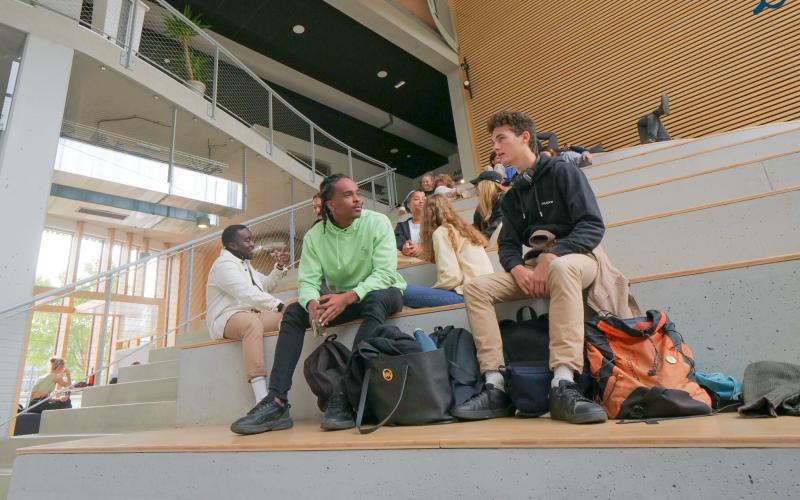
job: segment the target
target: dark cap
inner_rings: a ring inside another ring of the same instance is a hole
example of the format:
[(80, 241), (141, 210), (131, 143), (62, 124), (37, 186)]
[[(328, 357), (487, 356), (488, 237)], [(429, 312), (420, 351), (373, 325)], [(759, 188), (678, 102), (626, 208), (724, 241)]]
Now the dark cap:
[(500, 184), (502, 183), (503, 177), (498, 173), (494, 171), (485, 171), (480, 173), (480, 174), (477, 178), (470, 181), (473, 185), (477, 185), (480, 181), (487, 180), (492, 181)]

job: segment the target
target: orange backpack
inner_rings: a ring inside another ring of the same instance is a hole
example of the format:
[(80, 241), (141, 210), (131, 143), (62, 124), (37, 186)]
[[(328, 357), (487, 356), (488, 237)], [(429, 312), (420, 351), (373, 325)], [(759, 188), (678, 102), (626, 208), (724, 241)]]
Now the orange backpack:
[(610, 418), (646, 419), (711, 414), (711, 397), (696, 381), (692, 351), (664, 312), (649, 310), (645, 318), (622, 319), (612, 316), (597, 316), (586, 324), (586, 340), (587, 356), (592, 375), (598, 382), (598, 400), (605, 408)]

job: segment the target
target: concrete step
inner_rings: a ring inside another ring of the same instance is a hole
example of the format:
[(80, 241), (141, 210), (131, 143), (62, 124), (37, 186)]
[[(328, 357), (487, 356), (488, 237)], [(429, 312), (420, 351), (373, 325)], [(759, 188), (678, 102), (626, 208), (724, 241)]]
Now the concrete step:
[[(639, 161), (632, 163), (625, 169), (621, 168), (612, 173), (604, 172), (585, 171), (592, 187), (597, 196), (649, 183), (685, 175), (689, 175), (732, 164), (756, 160), (773, 155), (797, 150), (800, 139), (800, 129), (794, 129), (779, 134), (762, 138), (752, 142), (732, 144), (721, 150), (715, 150), (706, 152), (700, 151), (693, 153), (689, 150), (684, 151), (675, 159), (659, 161), (655, 163)], [(677, 149), (681, 150), (694, 146), (694, 142)], [(631, 167), (637, 169), (628, 171)]]
[(184, 333), (179, 334), (176, 339), (176, 345), (179, 346), (201, 342), (210, 340), (210, 335), (204, 321), (200, 321), (197, 329), (190, 332), (188, 335)]
[(174, 360), (164, 361), (120, 368), (119, 373), (119, 383), (135, 382), (142, 381), (169, 378), (177, 376), (179, 363), (179, 360), (175, 359)]
[(107, 434), (73, 434), (53, 435), (31, 434), (33, 435), (16, 436), (0, 439), (0, 469), (11, 467), (16, 456), (16, 450), (23, 448), (65, 441), (69, 441), (82, 439), (102, 436)]
[(173, 426), (175, 422), (176, 401), (162, 401), (158, 402), (138, 403), (59, 410), (50, 410), (43, 412), (40, 434), (111, 433), (128, 432), (169, 427)]
[(593, 158), (593, 168), (626, 158), (637, 156), (642, 156), (666, 148), (673, 148), (696, 139), (674, 139), (676, 140), (639, 145), (606, 152), (592, 154)]
[[(255, 403), (251, 388), (247, 382), (243, 366), (241, 344), (237, 342), (226, 342), (203, 347), (185, 348), (182, 354), (179, 380), (177, 425), (201, 425), (229, 423), (245, 413)], [(315, 399), (303, 376), (303, 360), (321, 343), (321, 339), (314, 337), (308, 332), (302, 354), (293, 378), (293, 386), (290, 397), (293, 417), (299, 419), (318, 419), (320, 414)], [(430, 333), (437, 326), (451, 325), (468, 328), (468, 323), (463, 306), (450, 306), (446, 308), (434, 308), (436, 312), (431, 312), (389, 319), (387, 323), (409, 333), (418, 327)], [(349, 324), (330, 328), (329, 333), (338, 335), (338, 340), (350, 348), (359, 324)], [(496, 306), (499, 319), (514, 317), (518, 308), (531, 302), (520, 301)], [(272, 368), (277, 337), (266, 337), (264, 343), (264, 353), (268, 372)]]
[(763, 198), (686, 213), (607, 229), (603, 244), (613, 263), (628, 277), (632, 277), (690, 269), (793, 253), (800, 249), (800, 226), (788, 221), (797, 220), (800, 203), (800, 192), (794, 191)]
[(172, 360), (179, 359), (180, 353), (180, 347), (176, 346), (166, 347), (154, 349), (150, 350), (148, 354), (148, 362), (152, 363), (153, 362), (167, 361)]
[[(797, 427), (789, 416), (772, 419), (742, 419), (733, 414), (662, 422), (655, 428), (645, 424), (617, 425), (614, 421), (592, 426), (576, 426), (548, 419), (506, 419), (421, 427), (387, 427), (367, 436), (351, 431), (321, 432), (315, 422), (296, 422), (292, 429), (244, 437), (232, 437), (227, 425), (149, 432), (95, 440), (89, 444), (27, 452), (18, 458), (10, 492), (13, 499), (108, 499), (112, 491), (115, 498), (147, 498), (246, 499), (263, 497), (264, 484), (270, 485), (271, 497), (308, 498), (310, 489), (324, 491), (327, 498), (458, 498), (463, 500), (497, 498), (613, 498), (622, 500), (652, 498), (697, 498), (702, 490), (708, 498), (796, 498), (799, 463)], [(586, 473), (575, 474), (576, 463), (586, 467)], [(568, 481), (553, 481), (553, 477), (568, 477)]]
[(177, 377), (123, 383), (87, 388), (83, 393), (81, 407), (105, 406), (109, 405), (135, 403), (176, 400), (177, 396)]
[(11, 477), (11, 472), (12, 472), (10, 468), (0, 468), (0, 499), (6, 499), (10, 487)]
[(743, 150), (758, 151), (765, 154), (769, 153), (770, 149), (766, 147), (766, 141), (788, 144), (798, 144), (790, 139), (800, 127), (800, 122), (785, 122), (758, 127), (743, 129), (693, 140), (657, 149), (642, 155), (635, 155), (610, 161), (600, 159), (599, 162), (584, 170), (587, 176), (591, 179), (598, 176), (624, 171), (637, 166), (654, 163), (668, 163), (678, 158), (688, 158), (704, 154), (712, 156), (726, 151), (731, 148), (738, 148)]
[(693, 351), (698, 370), (708, 372), (719, 371), (742, 379), (747, 364), (762, 360), (771, 360), (795, 363), (800, 359), (800, 310), (797, 306), (797, 299), (800, 295), (800, 260), (789, 261), (633, 284), (631, 288), (641, 308), (665, 310)]
[(772, 191), (800, 185), (800, 153), (796, 153), (756, 162), (707, 174), (674, 181), (608, 196), (602, 196), (597, 199), (607, 225), (626, 220), (679, 210)]

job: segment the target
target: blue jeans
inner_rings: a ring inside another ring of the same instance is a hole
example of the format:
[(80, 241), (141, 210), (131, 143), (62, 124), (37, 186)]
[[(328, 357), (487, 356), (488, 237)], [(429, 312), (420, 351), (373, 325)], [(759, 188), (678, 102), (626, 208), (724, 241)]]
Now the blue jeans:
[(405, 306), (416, 308), (442, 306), (446, 305), (459, 304), (464, 302), (463, 296), (452, 290), (448, 290), (425, 287), (409, 284), (406, 289), (403, 296), (403, 302)]

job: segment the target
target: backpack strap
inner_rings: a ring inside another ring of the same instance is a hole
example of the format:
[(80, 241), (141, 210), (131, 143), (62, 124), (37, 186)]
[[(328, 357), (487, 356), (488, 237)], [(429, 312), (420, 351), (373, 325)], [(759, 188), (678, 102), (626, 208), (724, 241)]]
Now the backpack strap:
[(404, 363), (403, 369), (400, 394), (391, 412), (381, 422), (374, 426), (370, 427), (362, 427), (364, 413), (369, 384), (369, 380), (372, 372), (372, 367), (368, 368), (363, 380), (361, 393), (357, 413), (356, 422), (356, 426), (360, 434), (368, 434), (376, 431), (388, 422), (392, 418), (402, 401), (406, 385), (408, 372), (408, 364)]
[(524, 321), (523, 317), (526, 310), (530, 313), (531, 319), (538, 319), (538, 316), (535, 310), (532, 306), (524, 306), (519, 308), (516, 314), (516, 320), (519, 324)]
[(327, 351), (336, 359), (337, 363), (341, 366), (348, 366), (348, 361), (343, 358), (339, 350), (335, 346), (331, 345), (327, 345), (328, 341), (332, 343), (337, 339), (337, 334), (334, 334), (327, 337), (324, 342), (326, 345)]

